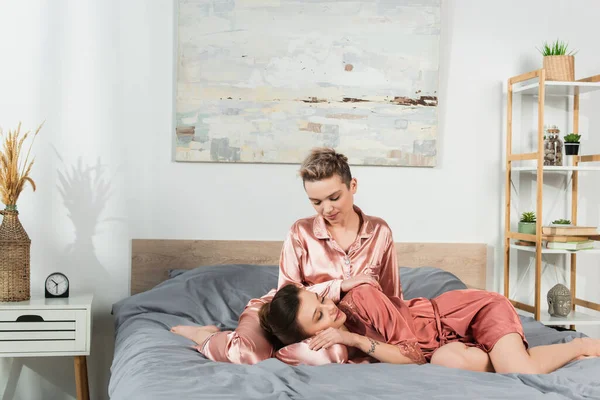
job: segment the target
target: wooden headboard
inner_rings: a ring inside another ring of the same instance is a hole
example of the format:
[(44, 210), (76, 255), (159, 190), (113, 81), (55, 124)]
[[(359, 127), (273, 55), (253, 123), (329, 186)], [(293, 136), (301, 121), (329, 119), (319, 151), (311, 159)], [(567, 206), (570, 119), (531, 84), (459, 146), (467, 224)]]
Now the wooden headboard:
[[(278, 265), (283, 242), (279, 241), (170, 240), (132, 239), (131, 295), (148, 290), (168, 278), (168, 270), (173, 269), (191, 269), (202, 266), (233, 264)], [(451, 272), (461, 279), (470, 288), (486, 289), (487, 245), (476, 243), (396, 243), (397, 256), (399, 266), (412, 267), (432, 266)]]

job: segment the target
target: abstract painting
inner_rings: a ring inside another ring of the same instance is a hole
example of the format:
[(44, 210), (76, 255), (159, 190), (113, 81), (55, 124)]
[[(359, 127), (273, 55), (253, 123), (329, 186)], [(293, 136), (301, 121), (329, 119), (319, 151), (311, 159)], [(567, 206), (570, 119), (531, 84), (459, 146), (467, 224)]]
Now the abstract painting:
[(329, 146), (346, 155), (352, 165), (435, 166), (437, 150), (437, 99), (440, 22), (440, 0), (178, 0), (177, 31), (175, 160), (185, 162), (300, 163), (312, 147)]

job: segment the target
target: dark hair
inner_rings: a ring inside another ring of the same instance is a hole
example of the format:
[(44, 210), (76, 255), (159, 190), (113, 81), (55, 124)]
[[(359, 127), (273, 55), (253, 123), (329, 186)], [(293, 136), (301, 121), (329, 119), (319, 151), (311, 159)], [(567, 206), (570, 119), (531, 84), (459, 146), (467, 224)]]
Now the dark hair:
[(339, 175), (343, 183), (349, 188), (352, 177), (347, 157), (331, 148), (314, 148), (306, 159), (302, 163), (299, 173), (303, 182), (310, 181), (308, 182), (318, 181), (329, 178), (335, 175)]
[(293, 284), (288, 284), (277, 291), (271, 302), (265, 303), (259, 311), (259, 318), (262, 329), (268, 334), (268, 338), (276, 349), (283, 347), (290, 344), (300, 342), (308, 337), (298, 324), (297, 319), (300, 303), (299, 293), (301, 289)]

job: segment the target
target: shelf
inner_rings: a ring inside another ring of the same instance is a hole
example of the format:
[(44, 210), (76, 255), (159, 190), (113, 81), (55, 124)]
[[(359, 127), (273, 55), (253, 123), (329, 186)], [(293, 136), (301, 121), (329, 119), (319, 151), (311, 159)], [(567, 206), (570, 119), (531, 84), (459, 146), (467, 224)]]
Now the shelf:
[(574, 325), (578, 326), (585, 325), (600, 325), (600, 317), (594, 316), (584, 313), (580, 311), (573, 311), (566, 317), (554, 317), (550, 316), (547, 312), (541, 311), (540, 322), (545, 325)]
[[(543, 172), (559, 173), (577, 171), (600, 171), (600, 166), (543, 166)], [(537, 172), (537, 166), (526, 166), (524, 167), (512, 167), (511, 170), (514, 171), (522, 171)]]
[[(570, 250), (551, 249), (543, 248), (542, 250), (542, 254), (584, 254), (582, 253), (591, 254), (600, 254), (600, 247), (593, 247), (595, 248), (574, 251)], [(526, 246), (511, 244), (510, 248), (527, 252), (534, 253), (536, 252), (536, 246)]]
[[(566, 325), (574, 325), (578, 326), (585, 325), (600, 325), (600, 317), (587, 314), (581, 311), (573, 311), (566, 317), (553, 317), (548, 314), (546, 306), (541, 306), (546, 308), (546, 312), (542, 309), (539, 322), (545, 325), (561, 326)], [(517, 313), (524, 316), (533, 317), (533, 314), (517, 308)]]
[[(545, 94), (548, 96), (573, 96), (578, 88), (580, 94), (581, 94), (600, 90), (600, 82), (581, 82), (545, 81)], [(523, 85), (515, 85), (513, 89), (513, 93), (519, 93), (531, 95), (538, 95), (539, 85), (537, 82)]]

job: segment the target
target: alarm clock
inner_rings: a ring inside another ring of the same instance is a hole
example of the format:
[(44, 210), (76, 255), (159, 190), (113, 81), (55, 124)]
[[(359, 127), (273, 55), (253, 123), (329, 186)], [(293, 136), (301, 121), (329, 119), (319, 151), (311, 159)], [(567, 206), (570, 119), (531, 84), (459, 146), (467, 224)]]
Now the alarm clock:
[(56, 272), (51, 274), (46, 278), (45, 283), (45, 298), (67, 298), (69, 295), (69, 280), (64, 274), (59, 272)]

